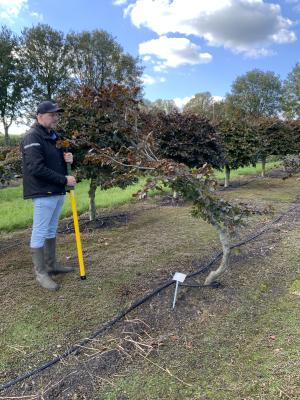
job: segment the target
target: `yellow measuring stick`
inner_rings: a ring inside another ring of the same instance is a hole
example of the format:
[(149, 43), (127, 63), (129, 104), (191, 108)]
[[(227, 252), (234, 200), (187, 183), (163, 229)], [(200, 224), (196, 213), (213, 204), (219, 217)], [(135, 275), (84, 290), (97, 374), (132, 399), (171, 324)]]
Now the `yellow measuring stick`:
[[(86, 275), (83, 257), (81, 240), (79, 226), (78, 220), (78, 216), (76, 202), (74, 188), (70, 186), (67, 186), (66, 189), (69, 190), (69, 194), (71, 203), (75, 233), (77, 249), (78, 258), (79, 264), (80, 277), (83, 281), (84, 280), (86, 279)], [(67, 165), (68, 174), (71, 175), (71, 166), (68, 162)]]
[(74, 225), (76, 241), (78, 257), (79, 264), (80, 276), (82, 280), (86, 279), (86, 275), (83, 257), (82, 251), (82, 247), (80, 233), (78, 220), (78, 216), (76, 202), (74, 190), (70, 190), (69, 194), (72, 208)]

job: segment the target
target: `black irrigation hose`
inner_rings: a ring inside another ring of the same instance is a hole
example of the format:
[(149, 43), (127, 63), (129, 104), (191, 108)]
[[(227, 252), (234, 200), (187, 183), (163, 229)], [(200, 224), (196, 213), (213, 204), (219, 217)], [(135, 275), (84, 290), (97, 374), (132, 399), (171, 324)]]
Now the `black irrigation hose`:
[[(0, 249), (1, 251), (5, 251), (12, 248), (17, 247), (25, 243), (25, 240), (23, 240), (19, 242)], [(104, 220), (112, 217), (112, 218), (120, 216), (124, 216), (126, 214), (115, 214), (111, 216), (107, 216), (97, 217), (95, 221)], [(73, 229), (67, 226), (65, 229), (59, 230), (56, 232), (60, 234), (70, 233), (74, 231)], [(258, 179), (259, 178), (255, 177), (245, 182), (238, 182), (237, 188), (238, 187), (243, 186), (248, 184)], [(79, 217), (79, 221), (80, 223), (80, 219), (82, 219), (82, 224), (80, 224), (80, 228), (85, 227), (89, 224), (94, 221), (85, 221), (85, 218), (82, 218)], [(234, 186), (230, 187), (226, 188), (224, 187), (219, 189), (220, 192), (224, 191), (227, 189), (235, 189), (235, 187)], [(155, 206), (148, 208), (151, 210), (161, 206)]]
[[(84, 221), (83, 218), (81, 223), (80, 219), (79, 217), (80, 228), (81, 232), (83, 232), (82, 228), (84, 228), (90, 224), (91, 222), (95, 222), (99, 221), (104, 220), (104, 221), (110, 218), (110, 216), (106, 216), (104, 217), (100, 217), (95, 219), (95, 221)], [(29, 240), (27, 239), (23, 239), (16, 243), (14, 243), (5, 247), (1, 247), (0, 250), (1, 252), (5, 252), (5, 251), (10, 249), (15, 248), (24, 244)], [(74, 228), (68, 226), (63, 229), (59, 229), (56, 233), (60, 234), (74, 233)], [(126, 215), (124, 214), (120, 214), (122, 217)], [(112, 218), (116, 217), (116, 215), (113, 215)]]
[[(276, 218), (272, 221), (264, 228), (255, 234), (231, 246), (230, 247), (231, 250), (246, 244), (260, 236), (270, 229), (274, 224), (281, 220), (284, 216), (293, 211), (299, 206), (297, 205), (294, 206), (289, 208), (286, 212), (282, 213)], [(203, 273), (207, 271), (214, 263), (216, 261), (222, 256), (223, 252), (222, 251), (218, 253), (214, 256), (214, 257), (207, 265), (202, 268), (199, 269), (194, 272), (187, 275), (187, 278), (191, 278), (200, 273)], [(203, 285), (186, 284), (180, 284), (180, 286), (193, 287), (207, 287)]]
[[(263, 229), (254, 235), (251, 236), (242, 241), (235, 244), (231, 246), (230, 247), (231, 250), (235, 248), (239, 247), (252, 241), (263, 234), (267, 231), (276, 223), (286, 215), (297, 208), (298, 207), (297, 205), (290, 208), (285, 212), (281, 214)], [(192, 273), (187, 275), (187, 278), (190, 278), (201, 273), (203, 273), (207, 271), (214, 263), (216, 261), (222, 256), (223, 252), (222, 251), (218, 253), (217, 253), (215, 257), (204, 267)], [(188, 287), (203, 288), (207, 287), (207, 285), (203, 285), (191, 284), (186, 283), (186, 284), (183, 283), (179, 285), (181, 286)], [(212, 285), (215, 287), (218, 287), (218, 282), (214, 282)]]
[[(103, 221), (103, 223), (111, 218), (124, 218), (128, 216), (128, 214), (124, 213), (115, 214), (117, 213), (114, 214), (105, 216), (100, 216), (95, 219), (96, 220), (90, 221), (89, 219), (87, 222), (85, 217), (79, 217), (80, 232), (85, 232), (81, 229), (85, 229), (88, 225), (98, 221)], [(0, 252), (4, 252), (12, 248), (15, 248), (22, 245), (26, 242), (27, 242), (27, 239), (23, 239), (18, 242), (12, 244), (5, 247), (0, 247)], [(74, 228), (68, 225), (63, 229), (58, 229), (57, 233), (60, 234), (74, 233)], [(159, 206), (155, 206), (153, 207), (149, 207), (146, 211), (151, 210), (161, 207)]]
[(8, 250), (12, 248), (15, 248), (25, 243), (25, 239), (23, 240), (18, 242), (2, 248), (0, 248), (1, 252), (6, 252), (4, 251)]
[[(78, 345), (75, 345), (70, 349), (41, 366), (30, 371), (9, 382), (0, 385), (0, 392), (30, 377), (35, 375), (49, 367), (57, 363), (72, 354), (80, 351), (81, 347), (87, 344), (87, 343), (111, 328), (124, 317), (129, 313), (171, 285), (176, 281), (169, 280), (154, 290), (149, 294), (134, 303), (128, 308), (120, 313), (112, 320), (106, 323), (102, 327), (89, 337), (80, 342)], [(270, 229), (273, 224), (277, 222), (286, 215), (298, 207), (297, 205), (296, 205), (280, 215), (265, 228), (256, 234), (230, 247), (232, 249), (243, 245), (257, 238)], [(188, 279), (200, 273), (206, 272), (210, 268), (212, 264), (222, 256), (222, 252), (219, 252), (207, 265), (194, 272), (187, 275)], [(183, 284), (179, 286), (199, 287), (203, 287), (203, 286)], [(213, 284), (212, 287), (218, 287), (217, 285)]]
[(258, 178), (257, 176), (246, 181), (240, 182), (242, 181), (234, 181), (230, 183), (228, 187), (223, 186), (225, 185), (218, 184), (221, 186), (219, 190), (218, 188), (218, 191), (225, 191), (229, 189), (236, 189), (242, 186), (244, 186), (252, 182), (257, 180)]
[(108, 330), (129, 313), (153, 297), (160, 292), (175, 283), (173, 280), (170, 280), (165, 283), (154, 290), (149, 294), (134, 303), (128, 308), (120, 313), (115, 318), (108, 322), (103, 325), (100, 329), (95, 332), (89, 337), (83, 340), (78, 344), (74, 346), (60, 355), (39, 367), (34, 369), (15, 379), (7, 383), (0, 385), (0, 392), (30, 377), (35, 375), (49, 367), (54, 365), (68, 356), (79, 351), (80, 351), (81, 347), (85, 345), (96, 337)]

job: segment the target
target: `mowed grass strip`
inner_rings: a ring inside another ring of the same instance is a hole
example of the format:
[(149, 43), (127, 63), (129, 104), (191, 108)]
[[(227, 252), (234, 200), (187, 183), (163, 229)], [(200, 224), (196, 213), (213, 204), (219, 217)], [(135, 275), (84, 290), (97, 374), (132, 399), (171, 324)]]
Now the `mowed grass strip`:
[[(135, 367), (133, 362), (125, 373), (125, 377), (111, 379), (112, 384), (97, 389), (98, 399), (115, 400), (122, 398), (140, 400), (210, 400), (239, 400), (243, 399), (256, 400), (300, 399), (299, 350), (299, 301), (288, 296), (283, 296), (268, 303), (268, 310), (264, 313), (258, 313), (257, 318), (253, 319), (248, 307), (241, 307), (228, 315), (223, 320), (213, 321), (211, 330), (204, 328), (200, 317), (193, 326), (187, 327), (188, 333), (165, 342), (159, 351), (159, 356), (145, 360), (144, 355), (135, 357)], [(212, 314), (211, 319), (216, 317)], [(254, 303), (252, 307), (257, 308)]]
[[(33, 208), (31, 200), (23, 200), (22, 186), (7, 188), (0, 190), (0, 232), (11, 232), (17, 229), (27, 228), (31, 225), (32, 221)], [(143, 185), (146, 180), (142, 179), (136, 184), (123, 189), (117, 188), (113, 188), (106, 190), (97, 189), (95, 199), (96, 207), (103, 208), (108, 208), (117, 206), (132, 201), (132, 195), (138, 191)], [(87, 211), (89, 207), (89, 201), (88, 197), (89, 181), (83, 181), (76, 185), (75, 191), (78, 213), (81, 214)], [(259, 167), (250, 167), (240, 168), (231, 172), (231, 180), (244, 175), (255, 174), (259, 173)], [(71, 208), (68, 199), (66, 199), (62, 214), (62, 218), (67, 217), (71, 215)], [(267, 171), (278, 167), (279, 163), (273, 162), (269, 162), (266, 167)], [(215, 175), (217, 179), (224, 179), (224, 172), (217, 171)]]
[[(76, 273), (55, 278), (62, 286), (58, 293), (47, 292), (38, 287), (34, 278), (28, 247), (25, 246), (4, 254), (0, 261), (0, 275), (3, 292), (0, 314), (1, 323), (0, 328), (0, 369), (7, 372), (3, 379), (15, 376), (11, 371), (24, 371), (49, 359), (66, 347), (93, 332), (104, 322), (110, 319), (119, 311), (151, 289), (170, 277), (177, 271), (188, 272), (194, 269), (195, 261), (208, 261), (220, 248), (218, 237), (214, 228), (203, 221), (191, 218), (189, 207), (160, 207), (135, 214), (128, 224), (110, 229), (81, 232), (87, 273), (87, 281), (81, 281)], [(77, 266), (77, 260), (74, 235), (60, 235), (58, 241), (60, 254), (65, 261), (70, 258), (69, 262)], [(295, 186), (296, 179), (287, 180), (280, 187), (280, 180), (274, 179), (274, 190), (273, 199), (281, 200), (284, 190), (292, 191)], [(252, 195), (254, 189), (249, 185), (239, 188), (237, 194)], [(125, 205), (117, 209), (122, 212), (132, 209), (135, 205)], [(264, 222), (272, 217), (256, 217), (255, 222)], [(248, 229), (253, 229), (250, 224)]]
[[(58, 292), (47, 292), (36, 284), (32, 268), (28, 247), (19, 248), (3, 255), (0, 261), (0, 275), (3, 292), (0, 314), (0, 371), (6, 371), (11, 378), (11, 370), (24, 371), (40, 364), (74, 343), (92, 333), (121, 310), (161, 281), (169, 278), (176, 268), (182, 268), (182, 263), (190, 262), (200, 254), (209, 257), (212, 247), (218, 248), (217, 234), (214, 229), (204, 222), (191, 218), (188, 208), (165, 207), (149, 210), (145, 213), (139, 214), (129, 223), (118, 228), (81, 232), (87, 276), (85, 281), (80, 280), (78, 272), (53, 278), (62, 286)], [(59, 251), (62, 260), (77, 267), (77, 258), (74, 234), (60, 235), (58, 239)]]
[[(234, 264), (228, 275), (221, 280), (226, 284), (224, 289), (211, 294), (211, 298), (203, 291), (191, 290), (178, 302), (177, 307), (183, 313), (185, 308), (189, 313), (193, 309), (199, 311), (189, 320), (185, 320), (184, 328), (177, 329), (169, 323), (169, 329), (163, 332), (157, 332), (157, 337), (166, 338), (156, 355), (147, 357), (141, 352), (135, 356), (122, 376), (115, 375), (110, 384), (105, 384), (96, 389), (99, 399), (116, 400), (122, 398), (140, 400), (242, 400), (257, 400), (300, 399), (300, 351), (299, 346), (300, 328), (299, 319), (300, 305), (299, 298), (293, 289), (299, 285), (300, 234), (297, 228), (290, 230), (287, 236), (264, 257), (243, 259), (242, 263)], [(268, 251), (269, 245), (257, 242), (255, 246), (256, 250)], [(174, 320), (179, 319), (180, 312), (174, 314)]]
[[(19, 186), (0, 190), (0, 211), (1, 215), (0, 222), (0, 231), (11, 232), (17, 229), (26, 228), (31, 225), (32, 221), (33, 209), (32, 200), (23, 200), (22, 186)], [(96, 207), (103, 208), (108, 208), (117, 206), (132, 201), (133, 199), (132, 195), (138, 191), (143, 185), (143, 179), (139, 183), (129, 186), (125, 189), (115, 188), (104, 190), (97, 189), (95, 199)], [(78, 213), (81, 214), (87, 211), (89, 207), (89, 200), (88, 196), (89, 184), (86, 180), (76, 185), (75, 193)], [(70, 203), (67, 194), (65, 203), (62, 212), (62, 218), (70, 216), (72, 213)]]
[[(261, 165), (262, 164), (258, 162), (256, 166), (251, 166), (241, 167), (235, 170), (231, 170), (230, 173), (230, 179), (234, 180), (234, 179), (249, 175), (260, 175), (262, 171)], [(271, 161), (266, 163), (266, 172), (270, 171), (277, 168), (281, 167), (282, 164), (281, 161)], [(224, 170), (220, 171), (216, 171), (215, 173), (215, 177), (220, 180), (226, 179), (225, 178), (225, 174)]]
[(271, 206), (274, 211), (279, 212), (285, 211), (292, 205), (292, 203), (300, 193), (300, 183), (295, 175), (295, 177), (285, 180), (278, 178), (262, 178), (251, 181), (247, 185), (231, 189), (232, 188), (227, 189), (220, 193), (222, 197), (230, 201), (243, 203), (255, 206), (256, 205), (262, 208)]

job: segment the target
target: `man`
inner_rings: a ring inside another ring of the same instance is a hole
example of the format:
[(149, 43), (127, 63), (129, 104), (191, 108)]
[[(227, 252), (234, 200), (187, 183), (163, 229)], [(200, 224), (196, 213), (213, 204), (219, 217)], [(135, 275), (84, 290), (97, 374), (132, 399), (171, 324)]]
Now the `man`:
[(57, 290), (60, 286), (49, 276), (56, 273), (71, 272), (73, 269), (69, 267), (63, 267), (56, 260), (56, 233), (59, 219), (65, 196), (65, 185), (74, 186), (76, 182), (75, 177), (67, 175), (67, 168), (66, 163), (73, 163), (73, 157), (71, 153), (65, 153), (55, 145), (59, 136), (54, 130), (58, 121), (59, 113), (63, 111), (58, 105), (50, 101), (44, 101), (38, 105), (36, 116), (37, 120), (26, 134), (21, 145), (23, 164), (23, 189), (24, 199), (32, 199), (34, 207), (33, 224), (30, 246), (37, 282), (44, 288), (50, 290)]

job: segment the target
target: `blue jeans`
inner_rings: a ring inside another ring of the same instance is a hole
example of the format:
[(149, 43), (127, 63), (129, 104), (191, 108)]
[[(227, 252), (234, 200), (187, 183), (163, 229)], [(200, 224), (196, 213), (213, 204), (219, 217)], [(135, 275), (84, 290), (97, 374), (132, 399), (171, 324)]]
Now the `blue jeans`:
[(64, 201), (65, 197), (64, 195), (57, 195), (59, 196), (54, 196), (35, 198), (33, 200), (34, 207), (32, 232), (30, 246), (32, 248), (39, 248), (44, 246), (45, 239), (49, 239), (55, 237), (61, 211)]

